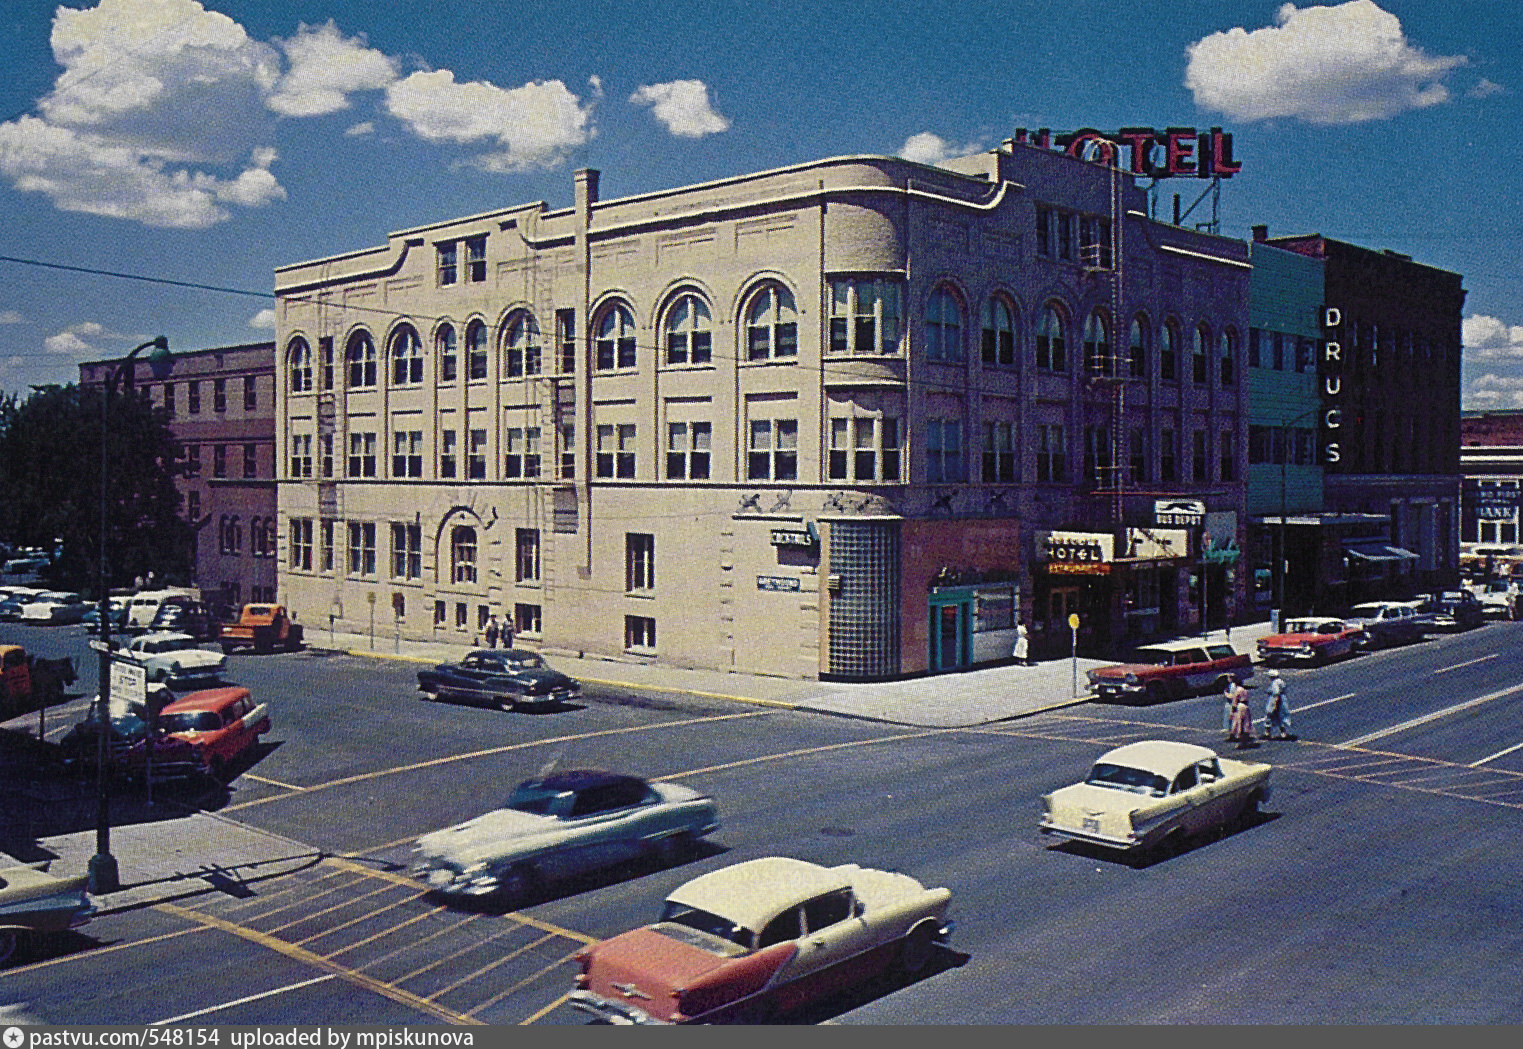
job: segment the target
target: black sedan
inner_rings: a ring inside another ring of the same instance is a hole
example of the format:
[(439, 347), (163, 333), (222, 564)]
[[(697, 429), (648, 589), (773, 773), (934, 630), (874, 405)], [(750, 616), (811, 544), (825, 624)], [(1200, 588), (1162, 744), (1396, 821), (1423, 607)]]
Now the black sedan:
[(534, 652), (518, 649), (480, 649), (472, 651), (457, 663), (439, 664), (431, 669), (418, 671), (418, 688), (423, 698), (430, 700), (454, 700), (472, 704), (498, 707), (508, 710), (558, 706), (573, 699), (580, 691), (580, 684), (568, 676), (551, 668)]

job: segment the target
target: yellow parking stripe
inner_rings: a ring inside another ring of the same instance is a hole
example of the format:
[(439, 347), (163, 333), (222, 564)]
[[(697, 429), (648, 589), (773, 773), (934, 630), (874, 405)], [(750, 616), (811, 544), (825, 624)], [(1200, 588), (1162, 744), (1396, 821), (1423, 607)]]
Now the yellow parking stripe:
[(470, 1009), (466, 1015), (474, 1017), (483, 1010), (559, 968), (572, 960), (578, 951), (573, 951), (563, 956), (490, 998), (486, 1001)]
[(396, 984), (403, 984), (435, 969), (463, 955), (504, 937), (512, 935), (520, 931), (520, 927), (506, 927), (482, 939), (476, 940), (449, 954), (440, 955), (429, 962), (395, 978), (392, 982)]
[(331, 959), (385, 937), (438, 914), (446, 909), (441, 906), (437, 906), (404, 921), (324, 956)]
[[(277, 933), (347, 907), (373, 896), (390, 891), (392, 887), (385, 886), (349, 898), (331, 906), (318, 910), (302, 914), (278, 926), (263, 931), (269, 934)], [(412, 898), (416, 898), (423, 893), (418, 893)]]
[(373, 919), (378, 916), (396, 908), (415, 901), (426, 894), (421, 892), (406, 896), (354, 918), (297, 941), (298, 945), (304, 945), (314, 940), (323, 938), (353, 926)]
[(533, 1024), (568, 1001), (571, 992), (566, 992), (547, 1005), (536, 1011), (526, 1018), (519, 1022), (519, 1026), (527, 1026)]
[(547, 933), (525, 945), (501, 956), (490, 963), (450, 984), (428, 996), (429, 1000), (435, 1001), (444, 995), (488, 973), (502, 965), (555, 938), (554, 934)]
[[(409, 950), (414, 949), (457, 930), (485, 916), (480, 914), (474, 914), (420, 938), (407, 943), (386, 953), (357, 966), (360, 971), (369, 970)], [(335, 957), (346, 952), (342, 950), (331, 953), (330, 957)]]

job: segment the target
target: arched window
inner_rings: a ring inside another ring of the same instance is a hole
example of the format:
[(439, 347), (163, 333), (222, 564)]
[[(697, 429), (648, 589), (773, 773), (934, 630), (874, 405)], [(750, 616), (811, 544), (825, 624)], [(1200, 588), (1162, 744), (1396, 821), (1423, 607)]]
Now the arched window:
[(1014, 314), (1007, 301), (998, 296), (992, 296), (984, 303), (982, 331), (982, 360), (986, 365), (1013, 366), (1015, 362), (1015, 335)]
[(665, 328), (666, 344), (666, 364), (673, 365), (710, 363), (712, 355), (712, 321), (709, 307), (697, 294), (687, 293), (679, 296), (668, 315)]
[(479, 320), (471, 322), (466, 331), (467, 375), (468, 380), (486, 379), (488, 370), (488, 342), (486, 325)]
[(1211, 343), (1211, 334), (1209, 328), (1202, 323), (1194, 331), (1192, 359), (1192, 377), (1194, 382), (1198, 384), (1205, 384), (1208, 380), (1208, 349)]
[(451, 532), (451, 578), (454, 583), (475, 583), (477, 579), (477, 540), (476, 529), (471, 526), (455, 526)]
[(403, 326), (393, 334), (391, 354), (393, 369), (392, 383), (397, 386), (421, 383), (423, 379), (424, 367), (421, 339), (411, 326)]
[(1103, 311), (1096, 309), (1090, 313), (1085, 323), (1084, 339), (1085, 353), (1085, 370), (1091, 374), (1110, 375), (1114, 373), (1114, 363), (1111, 352), (1111, 339), (1109, 318)]
[(1169, 319), (1163, 327), (1159, 358), (1161, 379), (1170, 380), (1178, 380), (1178, 360), (1180, 348), (1180, 332), (1176, 321)]
[(311, 349), (305, 339), (298, 337), (292, 340), (288, 350), (288, 365), (291, 393), (311, 392), (313, 386), (313, 363)]
[(543, 353), (541, 332), (533, 315), (525, 311), (514, 317), (510, 325), (505, 350), (505, 373), (510, 377), (541, 374)]
[(234, 515), (229, 519), (228, 532), (228, 553), (234, 555), (240, 555), (242, 547), (242, 527), (239, 515)]
[(1138, 314), (1131, 324), (1128, 355), (1130, 376), (1134, 378), (1145, 378), (1147, 374), (1149, 325), (1145, 316)]
[(1066, 358), (1063, 316), (1055, 305), (1049, 304), (1043, 310), (1036, 334), (1036, 363), (1038, 368), (1054, 371), (1066, 371)]
[(791, 293), (781, 286), (768, 285), (757, 292), (751, 301), (747, 316), (747, 354), (750, 361), (797, 356), (797, 327), (795, 302)]
[(364, 331), (356, 333), (350, 340), (345, 355), (347, 370), (347, 386), (351, 389), (368, 388), (375, 387), (377, 383), (377, 365), (375, 345), (370, 335)]
[(453, 326), (446, 324), (441, 327), (436, 336), (437, 374), (439, 383), (452, 383), (456, 380), (458, 371), (457, 334)]
[(925, 311), (927, 359), (947, 362), (961, 362), (964, 358), (962, 339), (962, 309), (960, 301), (949, 288), (943, 286), (938, 288), (930, 297)]
[(603, 314), (596, 330), (595, 345), (595, 370), (608, 371), (617, 368), (632, 368), (636, 366), (636, 343), (633, 317), (628, 308), (621, 304), (615, 304)]
[(1228, 328), (1221, 333), (1219, 346), (1220, 360), (1220, 381), (1223, 386), (1234, 385), (1236, 372), (1235, 361), (1237, 353), (1236, 347), (1237, 337), (1234, 329)]

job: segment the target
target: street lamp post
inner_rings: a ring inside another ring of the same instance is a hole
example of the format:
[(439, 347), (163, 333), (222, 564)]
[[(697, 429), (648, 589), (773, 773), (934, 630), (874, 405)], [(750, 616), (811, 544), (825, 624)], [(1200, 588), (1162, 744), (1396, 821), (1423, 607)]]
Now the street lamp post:
[(107, 557), (108, 497), (108, 404), (117, 382), (125, 376), (128, 389), (132, 389), (134, 360), (143, 350), (154, 349), (150, 359), (158, 364), (169, 357), (167, 338), (161, 335), (136, 347), (121, 361), (114, 365), (107, 365), (102, 384), (101, 415), (99, 578), (100, 664), (96, 716), (97, 734), (97, 788), (96, 853), (88, 862), (88, 890), (93, 893), (113, 892), (120, 888), (119, 866), (110, 849), (109, 803), (106, 777), (110, 726), (109, 697), (111, 670), (111, 629), (109, 599), (109, 573)]

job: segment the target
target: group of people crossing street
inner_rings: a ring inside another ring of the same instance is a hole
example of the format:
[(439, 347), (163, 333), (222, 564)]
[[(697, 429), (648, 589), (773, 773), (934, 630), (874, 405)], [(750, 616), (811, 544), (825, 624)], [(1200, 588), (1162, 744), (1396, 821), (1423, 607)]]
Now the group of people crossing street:
[[(1247, 689), (1239, 679), (1230, 678), (1224, 694), (1223, 728), (1228, 742), (1236, 742), (1240, 748), (1252, 745), (1254, 740), (1254, 721)], [(1295, 739), (1290, 732), (1290, 709), (1286, 695), (1287, 689), (1286, 683), (1277, 668), (1267, 671), (1269, 682), (1265, 699), (1263, 738)]]

